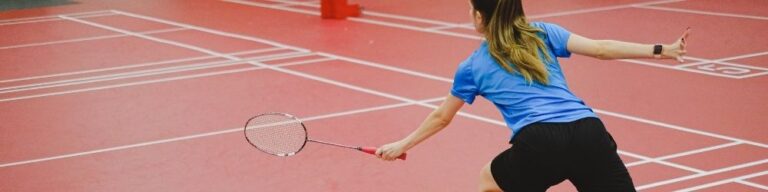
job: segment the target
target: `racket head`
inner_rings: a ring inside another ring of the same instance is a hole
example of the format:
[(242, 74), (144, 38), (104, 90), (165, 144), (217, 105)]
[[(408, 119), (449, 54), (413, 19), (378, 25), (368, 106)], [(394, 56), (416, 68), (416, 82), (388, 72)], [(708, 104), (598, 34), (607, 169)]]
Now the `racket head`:
[(305, 125), (296, 117), (289, 114), (272, 112), (274, 113), (266, 113), (255, 116), (249, 119), (246, 123), (244, 129), (244, 134), (247, 141), (253, 146), (261, 151), (272, 155), (284, 157), (289, 156), (293, 156), (302, 150), (306, 144), (308, 138)]

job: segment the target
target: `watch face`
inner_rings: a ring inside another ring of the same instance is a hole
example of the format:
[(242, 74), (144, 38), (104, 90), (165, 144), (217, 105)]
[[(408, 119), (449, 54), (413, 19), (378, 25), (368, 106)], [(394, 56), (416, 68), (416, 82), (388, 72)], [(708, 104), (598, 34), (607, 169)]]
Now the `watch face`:
[(660, 55), (662, 51), (662, 47), (663, 49), (662, 45), (655, 45), (654, 48), (654, 52), (653, 50), (654, 55)]

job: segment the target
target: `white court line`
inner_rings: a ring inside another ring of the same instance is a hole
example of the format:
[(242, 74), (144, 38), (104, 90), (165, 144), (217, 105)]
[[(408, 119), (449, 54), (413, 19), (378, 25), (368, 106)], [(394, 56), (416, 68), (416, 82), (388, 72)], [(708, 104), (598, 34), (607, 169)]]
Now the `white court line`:
[(748, 58), (761, 56), (766, 55), (768, 55), (768, 51), (764, 52), (761, 52), (749, 54), (742, 55), (731, 57), (723, 58), (714, 60), (719, 62), (728, 61), (742, 59)]
[[(404, 29), (434, 33), (450, 36), (460, 37), (472, 39), (482, 40), (484, 38), (465, 34), (451, 32), (447, 31), (432, 31), (423, 28), (402, 24), (387, 22), (373, 20), (369, 19), (361, 18), (356, 18), (352, 17), (347, 20), (384, 26), (386, 26)], [(247, 5), (253, 6), (273, 9), (306, 14), (311, 15), (315, 15), (317, 16), (321, 14), (317, 12), (293, 8), (285, 7), (278, 7), (266, 4), (259, 3), (240, 0), (222, 0), (228, 2)]]
[[(133, 144), (87, 151), (36, 159), (0, 164), (0, 168), (16, 166), (42, 162), (90, 155), (123, 150), (161, 144), (195, 139), (243, 131), (243, 127), (238, 127), (217, 131), (204, 133), (153, 141)], [(403, 102), (403, 103), (392, 104), (347, 111), (339, 112), (305, 118), (301, 118), (305, 122), (338, 117), (358, 114), (404, 107), (414, 105), (414, 103)], [(443, 100), (443, 96), (438, 98), (429, 99), (418, 101), (421, 102), (431, 102)]]
[(768, 159), (763, 159), (765, 160), (761, 160), (748, 163), (741, 164), (729, 167), (714, 170), (703, 173), (685, 176), (672, 179), (665, 180), (636, 187), (638, 191), (670, 184), (702, 177), (721, 173), (735, 170), (754, 166), (766, 163), (768, 163)]
[(0, 91), (0, 94), (42, 89), (75, 85), (99, 82), (150, 76), (196, 70), (217, 68), (238, 65), (242, 65), (248, 62), (257, 61), (266, 61), (275, 60), (298, 57), (307, 56), (312, 54), (292, 52), (291, 53), (287, 53), (263, 56), (240, 60), (219, 61), (197, 64), (193, 64), (164, 68), (127, 72), (128, 73), (113, 74), (76, 79), (66, 80), (36, 84), (22, 88), (13, 89), (13, 90)]
[(768, 17), (748, 15), (738, 14), (724, 13), (705, 11), (686, 9), (674, 8), (654, 6), (644, 5), (639, 5), (634, 7), (639, 8), (664, 11), (686, 13), (705, 15), (713, 16), (717, 16), (730, 17), (747, 19), (764, 20), (768, 20)]
[[(686, 0), (666, 0), (664, 1), (657, 1), (641, 3), (628, 4), (611, 6), (601, 7), (582, 9), (567, 11), (551, 13), (542, 14), (534, 15), (527, 16), (527, 18), (532, 19), (540, 19), (552, 17), (557, 17), (571, 15), (590, 13), (597, 12), (607, 11), (621, 9), (631, 8), (637, 6), (645, 6), (666, 4), (682, 2)], [(463, 23), (458, 26), (464, 28), (470, 29), (474, 29), (473, 23)]]
[(207, 56), (194, 57), (178, 59), (168, 60), (164, 61), (154, 62), (139, 64), (114, 67), (97, 69), (72, 72), (60, 73), (48, 75), (35, 76), (4, 80), (0, 80), (0, 83), (7, 83), (14, 82), (31, 80), (48, 78), (75, 75), (108, 71), (118, 70), (125, 69), (141, 67), (169, 64), (174, 63), (178, 63), (190, 61), (201, 60), (216, 58), (215, 56), (211, 56), (205, 55)]
[[(15, 101), (29, 99), (52, 96), (64, 95), (69, 94), (102, 90), (125, 87), (149, 84), (173, 81), (190, 79), (220, 75), (236, 73), (259, 70), (261, 70), (264, 68), (248, 68), (244, 69), (238, 69), (199, 74), (166, 78), (159, 79), (118, 84), (105, 86), (88, 88), (71, 90), (56, 92), (41, 94), (24, 96), (0, 99), (0, 103), (3, 102)], [(325, 61), (327, 60), (315, 59), (314, 60), (300, 61), (279, 64), (274, 66), (281, 67), (286, 67), (291, 66), (308, 64), (318, 62)]]
[(758, 73), (747, 75), (746, 75), (739, 77), (743, 79), (746, 78), (750, 78), (764, 75), (768, 75), (768, 71), (764, 72)]
[(476, 28), (472, 27), (467, 27), (466, 25), (460, 24), (455, 24), (457, 25), (452, 25), (438, 26), (434, 27), (426, 28), (426, 30), (435, 31), (439, 31), (449, 29), (459, 28), (470, 29), (470, 28), (473, 30)]
[[(400, 20), (416, 22), (421, 23), (439, 25), (458, 25), (457, 23), (453, 23), (435, 20), (413, 17), (385, 13), (368, 10), (364, 10), (363, 14), (373, 16), (385, 18), (396, 19)], [(283, 3), (291, 5), (295, 5), (319, 8), (320, 6), (319, 4), (310, 2), (300, 2), (281, 0), (271, 0), (269, 1)]]
[[(9, 49), (20, 48), (40, 46), (68, 43), (88, 41), (115, 38), (122, 37), (126, 37), (129, 35), (121, 34), (117, 34), (115, 35), (108, 35), (91, 37), (79, 38), (63, 40), (44, 42), (23, 44), (15, 45), (0, 47), (0, 50)], [(148, 35), (155, 34), (185, 30), (189, 30), (184, 28), (173, 28), (169, 29), (165, 29), (142, 32), (138, 33)]]
[[(159, 65), (178, 63), (190, 61), (202, 60), (213, 59), (218, 57), (207, 55), (204, 56), (176, 59), (155, 62), (141, 63), (115, 67), (105, 68), (72, 72), (60, 73), (47, 75), (35, 76), (19, 78), (14, 79), (0, 80), (0, 83), (7, 83), (14, 82), (31, 80), (48, 78), (66, 76), (85, 74), (92, 73), (118, 70)], [(229, 54), (237, 55), (242, 54), (246, 54), (252, 52), (252, 49), (247, 51), (235, 52)]]
[[(66, 16), (60, 15), (61, 18), (92, 26), (124, 34), (153, 41), (157, 42), (176, 46), (203, 53), (210, 55), (222, 55), (219, 53), (217, 53), (211, 50), (206, 49), (194, 46), (189, 46), (185, 44), (179, 43), (175, 41), (166, 40), (161, 38), (145, 35), (109, 26), (102, 24), (97, 23), (83, 20)], [(237, 60), (230, 57), (223, 57), (232, 60)]]
[(292, 46), (291, 46), (276, 42), (257, 38), (254, 38), (247, 36), (230, 33), (223, 32), (202, 27), (174, 22), (169, 21), (152, 17), (145, 16), (131, 13), (123, 11), (111, 10), (113, 12), (118, 14), (132, 17), (162, 23), (180, 27), (201, 31), (213, 34), (245, 40), (267, 44), (277, 47), (285, 48), (303, 52), (309, 52), (309, 50)]
[[(454, 23), (437, 20), (414, 17), (378, 12), (367, 10), (365, 10), (363, 14), (386, 18), (403, 20), (406, 21), (416, 22), (428, 24), (439, 25), (438, 27), (428, 28), (426, 30), (436, 30), (454, 28), (458, 28), (475, 29), (470, 25), (465, 25), (468, 23)], [(657, 1), (610, 6), (593, 8), (575, 10), (528, 16), (528, 18), (535, 19), (539, 19), (543, 18), (588, 13), (627, 8), (631, 8), (635, 6), (646, 5), (655, 5), (672, 3), (684, 1), (685, 0), (663, 0), (661, 1)], [(281, 3), (297, 5), (313, 7), (321, 7), (316, 3), (302, 2), (298, 2), (282, 0), (269, 0), (273, 2), (281, 2)], [(226, 0), (224, 1), (235, 3), (245, 3), (245, 1), (239, 0), (236, 2)], [(266, 6), (271, 6), (267, 4), (260, 4)], [(285, 6), (284, 4), (279, 6)]]
[(747, 181), (743, 180), (739, 180), (734, 182), (746, 185), (760, 189), (768, 191), (768, 186), (763, 185)]
[(768, 171), (764, 171), (756, 173), (755, 173), (738, 177), (726, 179), (701, 185), (683, 189), (677, 190), (674, 192), (689, 192), (707, 188), (720, 185), (737, 181), (747, 179), (764, 175), (768, 174)]
[(662, 160), (658, 158), (655, 158), (647, 157), (637, 154), (621, 150), (616, 151), (620, 154), (629, 156), (635, 158), (641, 159), (641, 160), (655, 163), (679, 169), (684, 170), (695, 173), (702, 173), (706, 172), (706, 171), (687, 166)]
[(691, 133), (711, 137), (726, 140), (748, 144), (764, 148), (768, 148), (768, 145), (761, 143), (732, 137), (708, 132), (680, 126), (651, 120), (633, 116), (616, 113), (599, 109), (593, 109), (598, 113), (633, 121), (657, 126), (671, 129)]
[[(55, 16), (50, 16), (53, 17), (57, 17), (55, 18), (51, 18), (36, 20), (20, 21), (14, 22), (0, 23), (0, 26), (11, 25), (23, 24), (34, 23), (44, 22), (57, 21), (62, 21), (62, 19)], [(94, 14), (79, 16), (73, 16), (76, 18), (86, 18), (101, 17), (117, 15), (118, 14), (110, 13), (104, 13), (100, 14)]]
[(320, 52), (316, 53), (323, 56), (346, 61), (359, 64), (377, 68), (396, 72), (424, 78), (434, 80), (451, 83), (453, 82), (453, 79), (438, 76), (420, 72), (386, 65), (376, 63), (353, 58), (336, 55), (328, 53)]
[[(89, 80), (102, 78), (107, 77), (118, 76), (126, 74), (139, 73), (143, 71), (148, 71), (168, 69), (175, 68), (182, 68), (186, 66), (191, 66), (197, 64), (186, 64), (184, 65), (171, 67), (169, 68), (159, 68), (144, 70), (110, 74), (88, 77), (69, 79), (56, 81), (52, 81), (39, 83), (27, 84), (14, 86), (4, 87), (0, 88), (0, 93), (5, 93), (4, 91), (10, 90), (14, 90), (26, 88), (42, 86), (62, 83), (73, 82), (84, 80)], [(282, 50), (282, 48), (266, 48), (268, 49), (252, 50), (247, 53), (251, 53), (253, 52), (258, 53), (276, 51)], [(123, 69), (126, 68), (133, 68), (138, 65), (131, 65), (130, 67), (126, 66), (114, 67)], [(159, 63), (165, 64), (174, 63), (182, 63), (180, 62), (156, 62)], [(209, 56), (207, 57), (195, 57), (198, 58), (217, 58), (213, 56)], [(199, 60), (203, 60), (201, 59), (190, 59), (190, 61)], [(171, 61), (186, 60), (184, 59), (179, 59), (177, 60), (173, 60)], [(221, 62), (219, 61), (215, 61), (213, 62), (208, 62), (210, 63)], [(103, 69), (99, 69), (99, 71), (106, 71)], [(81, 71), (75, 73), (83, 73)], [(148, 66), (146, 65), (139, 65), (142, 66)], [(154, 62), (149, 64), (155, 64)]]
[(685, 1), (686, 0), (666, 0), (662, 1), (656, 1), (640, 3), (636, 3), (623, 5), (610, 6), (594, 8), (585, 9), (555, 13), (537, 15), (533, 15), (527, 18), (535, 19), (561, 16), (579, 14), (597, 12), (612, 10), (629, 8), (637, 6), (652, 5), (666, 4), (680, 2)]
[[(728, 62), (725, 61), (725, 59), (711, 60), (702, 58), (692, 57), (685, 57), (688, 59), (701, 62), (704, 63), (714, 63), (726, 65), (735, 66), (743, 68), (758, 70), (764, 71), (768, 71), (768, 68), (740, 64)], [(763, 54), (761, 53), (757, 54), (749, 54), (752, 55), (756, 55), (758, 56)], [(740, 57), (743, 58), (749, 58), (747, 57)]]
[[(45, 15), (47, 16), (26, 17), (21, 18), (9, 19), (0, 20), (0, 24), (16, 22), (25, 21), (29, 21), (45, 19), (61, 19), (56, 16), (58, 15)], [(112, 13), (108, 10), (101, 10), (99, 11), (80, 12), (72, 13), (67, 13), (63, 15), (67, 15), (76, 17), (86, 15), (96, 15), (108, 13)]]
[[(708, 75), (728, 78), (735, 79), (739, 79), (740, 76), (731, 75), (712, 72), (704, 71), (688, 68), (679, 68), (676, 66), (672, 66), (661, 64), (650, 62), (640, 60), (628, 59), (620, 59), (622, 60), (618, 60), (618, 61), (649, 66), (674, 70), (681, 71), (689, 72)], [(698, 62), (696, 63), (691, 63), (694, 64), (703, 64), (706, 62)], [(684, 64), (687, 65), (691, 65), (689, 64)]]
[[(666, 160), (685, 156), (702, 153), (712, 151), (737, 145), (741, 144), (743, 143), (737, 142), (731, 142), (727, 143), (718, 145), (686, 151), (668, 155), (655, 158), (655, 159), (660, 160)], [(641, 160), (643, 161), (639, 161), (626, 164), (627, 167), (630, 167), (649, 163), (654, 162), (651, 160)]]

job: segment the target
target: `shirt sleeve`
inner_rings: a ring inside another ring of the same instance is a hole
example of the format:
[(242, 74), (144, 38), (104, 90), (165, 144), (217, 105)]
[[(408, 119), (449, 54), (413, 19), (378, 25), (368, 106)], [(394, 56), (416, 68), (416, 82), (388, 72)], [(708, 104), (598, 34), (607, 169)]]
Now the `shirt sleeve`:
[(476, 85), (474, 81), (473, 72), (472, 74), (470, 59), (469, 59), (460, 64), (456, 72), (451, 90), (452, 95), (461, 99), (468, 104), (472, 104), (478, 94), (478, 90)]
[(570, 37), (571, 32), (564, 28), (558, 25), (549, 23), (543, 23), (539, 26), (546, 32), (548, 41), (550, 41), (551, 47), (552, 45), (552, 50), (557, 57), (562, 57), (566, 58), (571, 56), (571, 52), (567, 48), (568, 41)]

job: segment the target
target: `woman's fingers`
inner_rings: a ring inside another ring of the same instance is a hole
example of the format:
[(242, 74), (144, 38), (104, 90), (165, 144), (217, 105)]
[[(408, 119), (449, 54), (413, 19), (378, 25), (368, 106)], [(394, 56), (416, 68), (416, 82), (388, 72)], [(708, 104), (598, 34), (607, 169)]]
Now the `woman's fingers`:
[(378, 147), (378, 148), (375, 153), (375, 156), (379, 158), (382, 158), (383, 148), (384, 147)]
[(680, 42), (680, 48), (681, 50), (685, 50), (686, 44), (687, 46), (687, 41), (690, 34), (691, 29), (692, 28), (688, 27), (683, 34), (679, 40)]
[(401, 151), (397, 147), (392, 144), (394, 143), (385, 145), (379, 147), (375, 153), (376, 156), (381, 159), (387, 161), (394, 161), (399, 156), (395, 156), (398, 152), (396, 151)]
[(676, 58), (678, 62), (683, 63), (684, 61), (684, 57), (683, 59), (684, 55), (688, 52), (684, 50), (679, 50), (678, 49)]
[(686, 40), (690, 34), (691, 29), (689, 26), (684, 32), (680, 39), (684, 44), (686, 41)]

